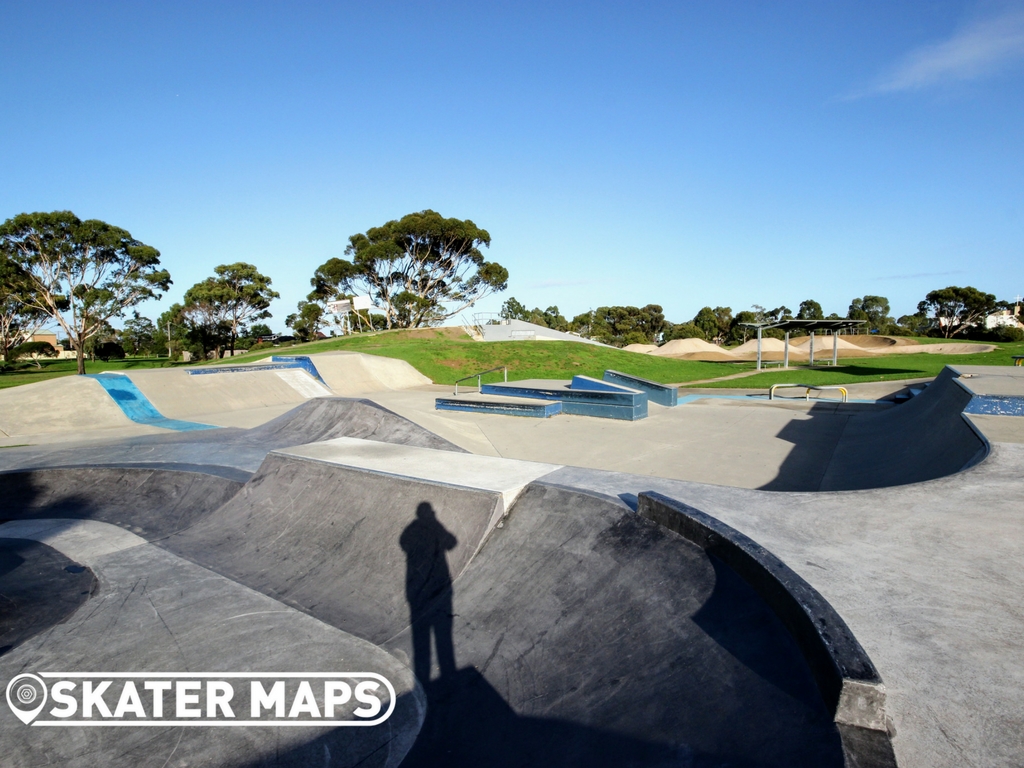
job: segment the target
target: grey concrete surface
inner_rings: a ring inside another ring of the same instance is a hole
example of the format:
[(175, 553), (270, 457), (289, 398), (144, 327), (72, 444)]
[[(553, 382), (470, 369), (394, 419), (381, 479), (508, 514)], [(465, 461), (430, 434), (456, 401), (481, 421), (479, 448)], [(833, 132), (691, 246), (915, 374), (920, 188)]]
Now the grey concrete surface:
[[(416, 669), (427, 683), (428, 718), (406, 764), (480, 764), (487, 744), (498, 745), (485, 765), (609, 764), (694, 765), (828, 764), (829, 726), (821, 723), (767, 617), (737, 589), (732, 574), (679, 543), (653, 536), (627, 508), (641, 491), (655, 490), (722, 520), (773, 552), (828, 600), (862, 643), (886, 685), (897, 759), (906, 768), (1024, 764), (1024, 517), (1018, 513), (1024, 485), (1024, 429), (1006, 417), (960, 417), (957, 393), (941, 381), (916, 402), (876, 413), (819, 404), (764, 406), (733, 400), (661, 411), (657, 416), (694, 409), (687, 418), (545, 432), (535, 427), (560, 421), (454, 413), (451, 421), (431, 421), (417, 403), (435, 396), (430, 390), (383, 393), (374, 399), (467, 450), (498, 453), (514, 443), (521, 459), (563, 464), (529, 487), (507, 518), (492, 526), (503, 504), (497, 491), (453, 487), (443, 461), (417, 479), (277, 454), (228, 502), (167, 537), (95, 558), (101, 598), (115, 560), (126, 565), (116, 582), (127, 586), (130, 572), (159, 572), (160, 612), (176, 611), (174, 629), (202, 640), (214, 659), (250, 659), (267, 647), (261, 618), (233, 634), (216, 624), (236, 598), (199, 600), (208, 587), (266, 602), (285, 630), (314, 626), (346, 632), (388, 649), (402, 670)], [(243, 431), (138, 438), (79, 447), (4, 449), (0, 465), (9, 468), (105, 457), (113, 464), (134, 458), (253, 471), (277, 441), (314, 434), (332, 418), (317, 416), (293, 431), (287, 420), (248, 442)], [(48, 663), (93, 659), (110, 664), (148, 658), (146, 647), (108, 639), (90, 622), (133, 627), (171, 653), (136, 591), (122, 585), (96, 615), (93, 597), (66, 621), (25, 640), (0, 659), (0, 674), (25, 668), (20, 653), (43, 652)], [(681, 480), (674, 464), (706, 466), (713, 482), (753, 472), (773, 492)], [(859, 484), (904, 483), (852, 491), (796, 492), (825, 485), (826, 473)], [(992, 439), (990, 454), (980, 457), (971, 426), (994, 425), (1013, 442)], [(215, 739), (198, 739), (185, 749), (212, 763), (227, 762)], [(274, 751), (302, 765), (322, 743), (314, 739)], [(82, 750), (108, 748), (88, 735), (75, 737)], [(122, 750), (128, 765), (143, 753), (134, 741)], [(397, 417), (399, 444), (417, 431)], [(609, 467), (617, 460), (626, 473), (587, 468), (587, 461)], [(117, 523), (132, 510), (113, 501)], [(30, 748), (17, 733), (13, 755)], [(166, 756), (172, 743), (159, 740), (157, 753)], [(989, 375), (1014, 378), (1016, 372), (1003, 368)]]
[(641, 491), (656, 490), (722, 520), (766, 547), (818, 590), (838, 610), (877, 667), (887, 688), (887, 709), (897, 729), (893, 743), (900, 767), (909, 768), (944, 766), (1006, 766), (1024, 762), (1024, 642), (1024, 517), (1018, 512), (1024, 489), (1024, 446), (996, 444), (987, 460), (965, 472), (927, 482), (854, 492), (824, 493), (771, 493), (566, 467), (545, 479), (632, 500)]
[(261, 592), (308, 611), (324, 621), (379, 644), (408, 624), (409, 610), (406, 592), (406, 561), (398, 541), (422, 504), (430, 507), (430, 514), (455, 537), (445, 551), (448, 565), (456, 575), (466, 566), (496, 516), (504, 509), (499, 491), (460, 488), (441, 483), (385, 475), (275, 453), (268, 456), (257, 474), (233, 500), (189, 529), (161, 541), (160, 545)]
[(838, 734), (795, 643), (757, 595), (728, 569), (685, 540), (636, 515), (619, 502), (541, 483), (531, 485), (464, 572), (454, 580), (447, 624), (439, 626), (430, 614), (389, 642), (387, 647), (419, 664), (414, 634), (419, 631), (452, 632), (456, 668), (445, 670), (445, 661), (430, 657), (436, 676), (428, 688), (428, 719), (406, 766), (503, 766), (679, 765), (842, 766)]
[[(144, 542), (128, 549), (112, 546), (107, 553), (94, 552), (86, 563), (100, 581), (98, 591), (70, 618), (25, 641), (0, 658), (0, 676), (5, 680), (25, 671), (279, 672), (376, 670), (390, 680), (400, 696), (394, 713), (383, 725), (373, 728), (28, 728), (5, 711), (0, 724), (4, 766), (51, 764), (66, 766), (225, 765), (305, 766), (324, 763), (325, 755), (333, 755), (333, 765), (396, 766), (412, 744), (425, 712), (422, 696), (407, 668), (376, 647)], [(116, 541), (125, 533), (109, 524), (90, 522), (88, 528), (106, 528)], [(57, 537), (50, 540), (57, 548), (68, 542)]]
[(224, 504), (240, 490), (247, 476), (230, 478), (189, 467), (193, 471), (177, 468), (109, 467), (84, 467), (0, 472), (0, 498), (6, 499), (1, 518), (22, 521), (37, 519), (83, 519), (110, 523), (124, 528), (128, 536), (137, 534), (148, 539), (158, 538), (187, 527)]
[(293, 407), (286, 413), (251, 429), (229, 429), (176, 433), (160, 430), (161, 434), (133, 436), (85, 443), (70, 442), (7, 448), (0, 451), (0, 471), (48, 467), (92, 465), (145, 466), (176, 465), (185, 468), (205, 467), (204, 472), (239, 478), (225, 470), (236, 469), (248, 475), (257, 470), (268, 452), (274, 449), (346, 436), (369, 440), (461, 452), (463, 449), (377, 404), (364, 399), (318, 398)]
[(0, 600), (3, 606), (0, 612), (0, 657), (33, 636), (37, 635), (66, 620), (86, 601), (98, 584), (91, 570), (78, 564), (64, 554), (37, 541), (13, 538), (0, 538)]

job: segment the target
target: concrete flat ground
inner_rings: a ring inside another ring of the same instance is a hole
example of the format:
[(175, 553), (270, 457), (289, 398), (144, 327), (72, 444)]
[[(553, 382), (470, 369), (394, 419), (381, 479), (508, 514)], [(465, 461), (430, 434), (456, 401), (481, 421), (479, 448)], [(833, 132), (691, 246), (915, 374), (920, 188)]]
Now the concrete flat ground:
[(816, 490), (847, 418), (872, 406), (821, 401), (806, 403), (802, 400), (769, 404), (764, 400), (708, 399), (672, 408), (650, 405), (648, 419), (632, 422), (563, 415), (547, 419), (515, 418), (492, 414), (435, 411), (434, 399), (451, 388), (433, 388), (374, 394), (374, 401), (474, 453), (749, 488), (776, 487), (781, 490)]
[[(52, 430), (40, 413), (20, 415), (11, 439), (32, 444), (0, 450), (0, 494), (9, 501), (0, 517), (0, 554), (15, 564), (1, 585), (22, 574), (18, 621), (0, 625), (0, 671), (91, 665), (198, 669), (204, 665), (285, 664), (323, 670), (339, 663), (329, 650), (381, 666), (399, 684), (402, 707), (385, 739), (393, 748), (382, 754), (379, 741), (344, 738), (334, 731), (285, 741), (185, 733), (145, 742), (126, 729), (83, 729), (61, 741), (61, 729), (31, 729), (0, 718), (0, 733), (14, 764), (139, 765), (144, 754), (161, 764), (331, 765), (851, 765), (797, 647), (761, 600), (723, 562), (632, 513), (639, 493), (656, 490), (732, 526), (769, 550), (832, 604), (869, 656), (886, 686), (887, 743), (900, 767), (1024, 765), (1024, 417), (971, 415), (962, 411), (979, 396), (1024, 397), (1024, 368), (949, 368), (920, 396), (903, 405), (754, 400), (739, 392), (670, 409), (651, 406), (651, 417), (638, 423), (561, 416), (546, 420), (434, 411), (432, 399), (451, 390), (407, 378), (402, 388), (357, 394), (366, 399), (300, 398), (228, 411), (219, 430), (174, 433), (121, 423), (98, 399), (95, 413), (110, 420), (84, 443), (82, 429)], [(65, 570), (68, 560), (90, 569), (99, 591), (81, 601)], [(432, 542), (416, 589), (411, 564), (425, 549), (408, 543), (411, 529)], [(332, 360), (334, 381), (368, 380), (364, 367), (348, 377), (343, 360)], [(851, 389), (865, 399), (891, 393), (891, 383)], [(891, 765), (883, 754), (859, 765)], [(45, 746), (27, 737), (48, 730)], [(278, 634), (287, 647), (258, 639)]]

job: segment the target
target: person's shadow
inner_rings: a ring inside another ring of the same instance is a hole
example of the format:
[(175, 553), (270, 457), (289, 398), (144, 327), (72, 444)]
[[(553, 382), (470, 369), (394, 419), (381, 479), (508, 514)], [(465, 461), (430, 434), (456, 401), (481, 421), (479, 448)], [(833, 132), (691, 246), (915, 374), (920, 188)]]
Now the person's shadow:
[(416, 519), (405, 528), (398, 542), (406, 555), (406, 594), (410, 609), (414, 674), (423, 686), (428, 686), (431, 676), (431, 663), (430, 640), (433, 633), (437, 661), (442, 678), (453, 676), (456, 670), (453, 637), (452, 582), (445, 552), (453, 550), (459, 541), (437, 519), (432, 505), (428, 502), (421, 502), (416, 509)]

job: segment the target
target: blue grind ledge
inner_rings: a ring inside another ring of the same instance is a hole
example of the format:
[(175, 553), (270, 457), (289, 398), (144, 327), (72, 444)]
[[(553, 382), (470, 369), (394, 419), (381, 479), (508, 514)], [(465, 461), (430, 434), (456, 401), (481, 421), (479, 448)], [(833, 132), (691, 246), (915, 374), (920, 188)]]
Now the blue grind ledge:
[(102, 373), (89, 375), (99, 383), (127, 417), (137, 423), (177, 431), (187, 431), (217, 429), (215, 426), (166, 418), (155, 407), (126, 375)]
[(271, 356), (271, 363), (246, 365), (220, 366), (215, 367), (188, 369), (188, 375), (199, 375), (225, 373), (241, 373), (259, 371), (271, 371), (297, 368), (304, 370), (321, 383), (327, 386), (310, 358), (303, 356)]
[(562, 412), (562, 403), (558, 401), (543, 401), (539, 400), (531, 402), (517, 401), (492, 401), (450, 398), (435, 398), (435, 410), (461, 411), (483, 413), (493, 413), (513, 416), (543, 418), (548, 418)]
[(516, 382), (485, 384), (480, 389), (481, 394), (499, 395), (561, 401), (563, 414), (634, 421), (648, 417), (648, 398), (644, 392), (623, 387), (605, 390), (589, 389), (574, 389), (558, 381), (542, 380), (527, 380)]
[(646, 392), (649, 400), (657, 404), (668, 407), (675, 407), (678, 403), (678, 387), (666, 385), (612, 370), (606, 370), (603, 375), (604, 381), (622, 385)]

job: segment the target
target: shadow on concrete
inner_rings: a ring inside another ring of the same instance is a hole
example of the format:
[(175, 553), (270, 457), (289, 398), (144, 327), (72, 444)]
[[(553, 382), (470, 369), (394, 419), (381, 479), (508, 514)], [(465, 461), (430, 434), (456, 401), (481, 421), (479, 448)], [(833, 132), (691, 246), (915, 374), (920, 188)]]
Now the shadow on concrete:
[(243, 482), (219, 476), (176, 468), (85, 466), (0, 472), (0, 498), (4, 499), (3, 520), (57, 519), (83, 519), (100, 521), (124, 527), (151, 541), (190, 527), (232, 498), (243, 486)]
[[(401, 765), (405, 768), (489, 766), (495, 768), (613, 767), (730, 766), (814, 765), (823, 768), (843, 765), (840, 741), (801, 656), (776, 618), (738, 575), (712, 556), (714, 589), (690, 619), (708, 639), (701, 642), (734, 659), (806, 714), (808, 721), (792, 721), (790, 712), (764, 711), (752, 700), (737, 709), (732, 699), (717, 718), (737, 721), (718, 724), (722, 734), (746, 732), (742, 739), (793, 742), (786, 759), (779, 763), (774, 748), (761, 751), (738, 748), (731, 738), (702, 740), (685, 727), (674, 742), (623, 733), (566, 718), (522, 715), (484, 675), (492, 659), (476, 659), (474, 649), (464, 649), (474, 664), (456, 670), (452, 635), (453, 591), (445, 556), (454, 539), (436, 520), (428, 504), (420, 504), (415, 521), (402, 533), (402, 546), (406, 553), (415, 671), (427, 697), (427, 714), (416, 741)], [(625, 684), (608, 692), (624, 708), (647, 712), (657, 721), (662, 707), (695, 722), (715, 717), (718, 680), (701, 680), (708, 670), (692, 669), (692, 675), (681, 675), (675, 698), (661, 701), (656, 683), (647, 690), (659, 700), (631, 699)], [(638, 531), (620, 535), (634, 560), (649, 543)], [(580, 678), (588, 676), (588, 664), (601, 664), (600, 657), (579, 656)], [(619, 725), (636, 733), (636, 717), (624, 712)], [(617, 637), (579, 639), (585, 645), (593, 641), (615, 647)], [(432, 665), (429, 641), (432, 632), (439, 659)], [(641, 678), (652, 672), (642, 663), (632, 673)], [(572, 707), (585, 719), (590, 707)], [(532, 673), (544, 677), (544, 666), (533, 666)], [(536, 627), (538, 643), (549, 632)], [(636, 649), (619, 648), (618, 653), (632, 656)], [(630, 515), (625, 521), (650, 528)], [(562, 692), (569, 700), (575, 695), (572, 689)], [(556, 699), (553, 703), (556, 711), (563, 705)], [(652, 731), (662, 728), (652, 720)]]
[[(779, 468), (776, 477), (758, 489), (785, 492), (805, 492), (818, 490), (849, 420), (854, 414), (837, 412), (836, 403), (816, 403), (806, 413), (809, 418), (793, 418), (777, 433), (777, 437), (792, 444), (792, 448)], [(794, 412), (794, 417), (800, 416), (802, 412)]]
[(423, 501), (416, 508), (416, 519), (405, 528), (398, 541), (406, 556), (406, 596), (409, 604), (414, 658), (414, 673), (420, 682), (429, 681), (432, 664), (430, 648), (432, 635), (441, 676), (453, 675), (456, 670), (452, 629), (452, 581), (445, 553), (457, 547), (458, 539), (437, 520), (435, 511), (429, 502)]
[(44, 544), (30, 540), (0, 538), (0, 656), (4, 655), (29, 639), (63, 622), (85, 603), (97, 587), (97, 580), (91, 570), (74, 562), (59, 552)]

